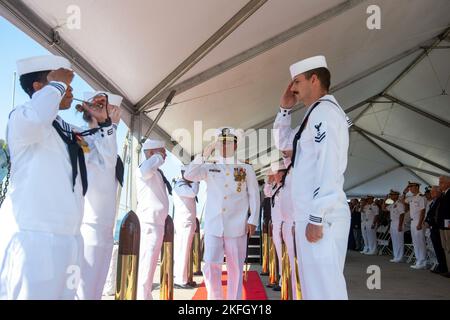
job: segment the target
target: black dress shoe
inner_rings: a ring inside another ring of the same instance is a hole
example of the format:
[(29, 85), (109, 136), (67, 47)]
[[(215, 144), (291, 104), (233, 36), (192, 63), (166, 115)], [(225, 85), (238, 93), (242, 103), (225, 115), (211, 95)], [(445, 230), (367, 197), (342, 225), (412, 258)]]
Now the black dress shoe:
[(440, 273), (441, 276), (448, 278), (450, 278), (450, 273), (448, 272), (444, 273)]
[(270, 283), (266, 285), (266, 287), (271, 288), (272, 288), (276, 285), (272, 283)]
[(439, 268), (434, 268), (436, 269), (430, 270), (432, 273), (439, 274), (444, 274), (449, 272), (447, 270), (443, 270)]
[(274, 290), (272, 291), (281, 291), (281, 286), (277, 285), (276, 285), (275, 286), (274, 285), (272, 289)]
[(437, 269), (433, 269), (429, 271), (432, 273), (439, 274), (443, 273), (443, 272)]
[(188, 286), (192, 288), (197, 288), (198, 286), (196, 282), (194, 281), (190, 282), (188, 282), (187, 285)]
[(194, 272), (193, 275), (198, 276), (202, 276), (203, 275), (202, 271), (198, 271), (200, 272)]
[(262, 271), (260, 274), (262, 276), (269, 276), (269, 273), (267, 272), (263, 273)]

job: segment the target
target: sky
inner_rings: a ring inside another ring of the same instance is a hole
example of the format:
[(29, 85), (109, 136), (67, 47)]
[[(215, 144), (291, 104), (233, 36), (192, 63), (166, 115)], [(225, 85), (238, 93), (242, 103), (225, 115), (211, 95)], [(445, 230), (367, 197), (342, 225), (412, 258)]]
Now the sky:
[[(25, 58), (41, 55), (50, 54), (47, 50), (31, 38), (2, 17), (0, 15), (0, 43), (2, 43), (2, 49), (0, 51), (0, 139), (5, 140), (7, 120), (10, 113), (14, 106), (20, 105), (30, 99), (23, 91), (17, 78), (14, 80), (14, 74), (16, 70), (16, 61)], [(176, 157), (168, 153), (168, 157), (165, 164), (161, 167), (169, 181), (180, 175), (179, 170), (181, 163)], [(68, 110), (60, 112), (60, 116), (66, 121), (74, 125), (81, 126), (85, 125), (80, 114), (76, 114), (74, 103), (72, 108)], [(72, 86), (74, 90), (73, 93), (76, 98), (82, 98), (85, 91), (93, 91), (93, 89), (81, 78), (76, 74)], [(121, 154), (128, 128), (122, 121), (118, 129), (117, 137), (119, 152)], [(198, 210), (200, 211), (203, 206), (205, 199), (205, 187), (202, 183), (199, 198)], [(122, 209), (125, 202), (125, 196), (126, 192), (122, 190)], [(126, 213), (123, 209), (119, 214), (119, 219)], [(170, 212), (172, 212), (172, 202), (170, 198)]]

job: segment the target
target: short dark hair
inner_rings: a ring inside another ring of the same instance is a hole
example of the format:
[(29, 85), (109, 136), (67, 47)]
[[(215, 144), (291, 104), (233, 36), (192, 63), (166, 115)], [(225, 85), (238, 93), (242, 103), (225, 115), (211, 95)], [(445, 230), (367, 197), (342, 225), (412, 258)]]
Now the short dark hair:
[(88, 111), (83, 111), (83, 120), (87, 122), (88, 123), (90, 123), (92, 120), (92, 115), (87, 112)]
[(318, 68), (305, 72), (304, 74), (306, 79), (308, 80), (315, 74), (319, 80), (321, 84), (323, 89), (324, 89), (328, 92), (330, 89), (331, 80), (331, 76), (330, 72), (327, 68), (321, 67), (322, 68)]
[(47, 75), (51, 72), (49, 71), (37, 71), (39, 72), (35, 72), (22, 75), (19, 80), (22, 88), (29, 96), (31, 98), (34, 93), (33, 84), (34, 82), (47, 83)]

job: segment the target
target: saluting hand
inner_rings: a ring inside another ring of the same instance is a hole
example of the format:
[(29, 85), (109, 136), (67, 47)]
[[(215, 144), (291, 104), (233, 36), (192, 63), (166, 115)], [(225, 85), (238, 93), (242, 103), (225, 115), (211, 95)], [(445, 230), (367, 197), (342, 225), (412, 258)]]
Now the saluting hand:
[(214, 151), (216, 146), (216, 142), (214, 142), (210, 144), (204, 149), (203, 153), (203, 157), (209, 157)]
[(313, 225), (315, 224), (308, 223), (307, 227), (306, 228), (305, 235), (308, 241), (312, 243), (313, 243), (317, 242), (323, 238), (323, 226)]
[(108, 111), (110, 118), (112, 122), (112, 123), (117, 124), (120, 122), (121, 118), (121, 110), (120, 108), (116, 106), (108, 105)]
[(287, 109), (292, 109), (295, 104), (296, 106), (297, 102), (297, 98), (294, 93), (294, 92), (291, 91), (294, 82), (292, 81), (291, 81), (281, 98), (280, 105), (282, 108)]
[(66, 84), (69, 87), (74, 77), (74, 72), (70, 70), (61, 68), (60, 69), (52, 71), (47, 75), (47, 79), (49, 82), (54, 81), (58, 82), (62, 82)]
[(409, 190), (409, 186), (408, 186), (404, 189), (403, 194), (406, 194)]

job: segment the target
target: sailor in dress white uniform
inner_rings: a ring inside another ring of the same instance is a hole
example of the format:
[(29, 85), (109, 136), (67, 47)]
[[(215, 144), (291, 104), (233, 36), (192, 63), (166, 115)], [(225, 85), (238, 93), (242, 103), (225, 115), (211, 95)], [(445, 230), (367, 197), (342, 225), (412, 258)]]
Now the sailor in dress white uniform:
[(0, 231), (3, 237), (0, 242), (0, 299), (74, 299), (80, 278), (80, 266), (83, 254), (83, 245), (80, 229), (84, 208), (84, 196), (88, 189), (86, 165), (83, 151), (88, 149), (92, 152), (106, 140), (97, 132), (85, 137), (75, 131), (73, 127), (62, 120), (58, 115), (59, 110), (70, 108), (73, 98), (71, 84), (73, 77), (70, 62), (65, 58), (54, 56), (41, 56), (18, 61), (18, 72), (21, 84), (31, 100), (13, 110), (9, 117), (7, 133), (7, 139), (11, 156), (11, 176), (9, 192), (3, 205), (0, 216), (0, 224), (7, 232)]
[[(294, 208), (297, 256), (302, 276), (301, 281), (303, 299), (348, 299), (343, 272), (350, 225), (350, 213), (345, 193), (343, 189), (349, 141), (349, 132), (348, 128), (351, 123), (334, 97), (328, 94), (331, 76), (324, 56), (316, 56), (296, 63), (290, 67), (292, 80), (281, 99), (281, 107), (274, 124), (276, 145), (279, 150), (288, 150), (290, 145), (293, 149), (292, 166), (292, 196)], [(307, 108), (305, 117), (301, 125), (295, 129), (291, 128), (292, 107), (301, 101)]]
[[(118, 155), (116, 135), (117, 126), (120, 121), (120, 107), (123, 97), (107, 92), (86, 92), (83, 100), (104, 105), (108, 102), (108, 106), (96, 111), (97, 118), (90, 116), (86, 111), (82, 115), (91, 128), (97, 127), (99, 122), (104, 123), (111, 119), (112, 129), (100, 129), (100, 133), (109, 144), (101, 148), (87, 154), (87, 165), (89, 189), (86, 196), (85, 210), (81, 229), (84, 245), (84, 258), (82, 263), (80, 284), (77, 293), (77, 298), (83, 300), (100, 300), (102, 295), (110, 264), (114, 242), (113, 233), (116, 217), (117, 193), (119, 182), (123, 181), (123, 165)], [(83, 107), (88, 108), (85, 103)]]
[(190, 257), (192, 242), (196, 228), (196, 212), (197, 196), (199, 189), (199, 183), (190, 181), (184, 178), (184, 173), (186, 169), (186, 166), (182, 166), (181, 171), (182, 177), (176, 181), (173, 191), (173, 199), (175, 211), (174, 214), (174, 226), (175, 230), (174, 247), (174, 283), (175, 287), (187, 288), (191, 287), (188, 281), (188, 264), (190, 261)]
[(171, 194), (172, 189), (160, 167), (164, 164), (166, 156), (165, 145), (163, 141), (149, 139), (144, 143), (142, 148), (145, 156), (145, 160), (141, 164), (137, 173), (137, 215), (140, 221), (141, 233), (139, 261), (138, 283), (137, 298), (140, 300), (152, 300), (152, 289), (153, 279), (158, 259), (160, 255), (164, 234), (165, 223), (169, 210), (169, 204), (168, 193)]

